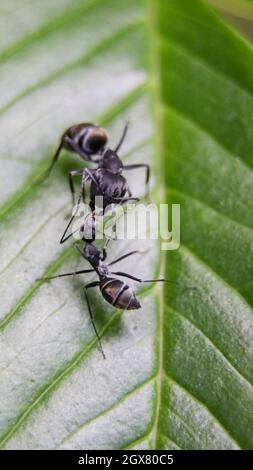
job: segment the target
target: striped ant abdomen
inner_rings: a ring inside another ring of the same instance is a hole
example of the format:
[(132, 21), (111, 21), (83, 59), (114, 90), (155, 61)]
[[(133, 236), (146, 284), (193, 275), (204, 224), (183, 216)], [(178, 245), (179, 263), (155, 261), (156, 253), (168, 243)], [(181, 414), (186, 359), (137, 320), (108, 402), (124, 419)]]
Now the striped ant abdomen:
[(118, 279), (114, 278), (110, 278), (106, 277), (100, 281), (100, 289), (102, 294), (106, 301), (115, 307), (120, 309), (127, 310), (131, 310), (140, 308), (141, 306), (132, 288), (122, 281)]
[[(85, 152), (87, 156), (91, 156), (95, 154), (104, 148), (107, 143), (108, 139), (108, 135), (106, 131), (102, 128), (97, 125), (90, 123), (81, 123), (71, 127), (63, 134), (62, 138), (63, 146), (67, 149), (74, 152), (78, 150)], [(74, 142), (78, 147), (72, 147)]]

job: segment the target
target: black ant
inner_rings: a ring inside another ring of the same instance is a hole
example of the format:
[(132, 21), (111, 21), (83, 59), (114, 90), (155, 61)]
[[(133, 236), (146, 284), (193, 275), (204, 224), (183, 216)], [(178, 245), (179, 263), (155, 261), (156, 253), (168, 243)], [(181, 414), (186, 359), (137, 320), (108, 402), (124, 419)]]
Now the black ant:
[[(117, 258), (108, 264), (104, 262), (107, 256), (107, 253), (105, 248), (101, 251), (90, 242), (86, 242), (82, 250), (77, 243), (74, 244), (77, 250), (83, 258), (87, 260), (91, 265), (92, 269), (81, 270), (73, 272), (65, 273), (42, 279), (45, 280), (49, 280), (57, 278), (95, 272), (97, 273), (99, 280), (88, 283), (84, 287), (84, 295), (87, 303), (90, 316), (93, 327), (98, 341), (99, 347), (104, 359), (105, 359), (105, 355), (102, 346), (99, 334), (96, 327), (92, 311), (87, 293), (88, 289), (100, 286), (99, 287), (102, 295), (106, 301), (118, 309), (129, 310), (139, 309), (141, 305), (135, 294), (134, 290), (129, 285), (115, 277), (115, 275), (125, 277), (140, 283), (159, 282), (165, 282), (179, 284), (175, 281), (163, 279), (156, 279), (144, 280), (127, 273), (119, 271), (111, 271), (110, 267), (120, 261), (130, 256), (140, 252), (137, 250), (130, 252)], [(183, 286), (187, 288), (194, 289), (196, 287)]]
[[(115, 150), (105, 147), (108, 140), (107, 132), (102, 128), (89, 122), (70, 127), (63, 135), (59, 146), (55, 154), (51, 165), (48, 172), (49, 175), (59, 156), (61, 149), (64, 147), (79, 154), (84, 159), (98, 164), (97, 168), (93, 169), (85, 168), (81, 170), (74, 170), (69, 173), (69, 182), (74, 204), (74, 191), (73, 176), (82, 176), (80, 192), (77, 204), (78, 207), (84, 194), (85, 184), (91, 180), (90, 191), (90, 207), (93, 212), (95, 209), (95, 198), (99, 196), (103, 196), (103, 212), (108, 205), (115, 204), (122, 204), (127, 201), (134, 200), (138, 201), (138, 198), (133, 198), (126, 179), (121, 174), (123, 169), (134, 169), (140, 167), (145, 167), (147, 171), (146, 178), (146, 185), (149, 181), (149, 165), (145, 164), (124, 165), (118, 156), (117, 153), (123, 142), (127, 132), (128, 124), (125, 125), (121, 138)], [(76, 212), (71, 218), (61, 238), (60, 243), (65, 242), (68, 238), (66, 234), (76, 214)], [(91, 158), (96, 152), (99, 156), (98, 159)]]
[[(78, 176), (82, 177), (80, 192), (77, 204), (78, 206), (84, 196), (85, 184), (89, 181), (91, 182), (90, 191), (90, 206), (93, 212), (95, 208), (95, 196), (103, 196), (103, 209), (111, 204), (121, 204), (130, 200), (138, 200), (138, 198), (133, 198), (129, 187), (126, 178), (122, 176), (122, 171), (134, 169), (143, 167), (146, 168), (146, 186), (148, 186), (150, 173), (149, 164), (139, 164), (123, 165), (123, 164), (117, 153), (121, 146), (125, 138), (129, 124), (125, 125), (122, 135), (118, 144), (114, 150), (106, 147), (108, 136), (106, 131), (97, 125), (90, 123), (83, 123), (70, 127), (63, 135), (46, 176), (50, 174), (52, 169), (58, 158), (63, 147), (80, 155), (84, 160), (99, 164), (94, 170), (86, 168), (79, 170), (70, 171), (69, 176), (69, 183), (74, 206), (75, 202), (75, 193), (73, 181), (73, 177)], [(74, 217), (73, 215), (61, 239), (61, 243), (63, 243), (65, 235)], [(94, 159), (94, 155), (98, 155), (98, 158)]]

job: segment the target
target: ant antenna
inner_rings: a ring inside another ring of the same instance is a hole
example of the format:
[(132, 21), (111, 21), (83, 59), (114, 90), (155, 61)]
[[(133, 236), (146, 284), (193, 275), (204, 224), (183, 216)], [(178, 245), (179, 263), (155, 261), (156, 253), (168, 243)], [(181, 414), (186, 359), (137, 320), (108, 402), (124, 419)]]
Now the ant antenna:
[(115, 153), (119, 153), (118, 152), (121, 146), (122, 145), (127, 133), (129, 125), (129, 121), (126, 121), (123, 131), (122, 135), (119, 142), (114, 150)]
[(48, 178), (50, 175), (59, 157), (61, 151), (63, 147), (63, 142), (62, 139), (53, 157), (53, 159), (49, 167), (46, 171), (44, 175), (44, 179)]

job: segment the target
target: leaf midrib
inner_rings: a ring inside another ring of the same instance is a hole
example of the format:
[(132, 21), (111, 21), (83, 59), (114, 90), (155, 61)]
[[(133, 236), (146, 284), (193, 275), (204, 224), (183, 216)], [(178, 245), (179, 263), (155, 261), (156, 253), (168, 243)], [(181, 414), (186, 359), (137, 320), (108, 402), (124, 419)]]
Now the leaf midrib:
[[(149, 20), (151, 25), (150, 29), (151, 35), (151, 48), (153, 63), (153, 69), (152, 67), (153, 79), (150, 81), (154, 84), (156, 100), (156, 133), (159, 133), (159, 137), (157, 140), (157, 154), (159, 155), (160, 169), (160, 176), (162, 179), (161, 170), (165, 162), (165, 149), (163, 144), (164, 130), (164, 116), (163, 109), (167, 107), (170, 108), (162, 99), (162, 85), (161, 81), (162, 73), (162, 69), (160, 57), (160, 51), (159, 47), (162, 41), (159, 35), (159, 28), (155, 28), (158, 18), (156, 15), (156, 8), (151, 9), (153, 3), (151, 3)], [(213, 413), (212, 413), (207, 405), (194, 396), (180, 384), (168, 376), (163, 364), (164, 357), (163, 348), (163, 329), (165, 304), (162, 285), (160, 288), (160, 300), (161, 302), (159, 316), (159, 373), (158, 375), (159, 379), (157, 388), (158, 394), (155, 423), (152, 440), (153, 444), (153, 448), (157, 449), (157, 442), (159, 433), (162, 393), (162, 386), (163, 376), (173, 381), (186, 391), (193, 399), (204, 407), (224, 431), (233, 443), (240, 448), (241, 446)], [(230, 79), (219, 70), (204, 61), (202, 57), (197, 56), (190, 50), (170, 38), (173, 47), (177, 47), (181, 48), (189, 54), (193, 59), (198, 61), (214, 73), (238, 87), (252, 99), (253, 93), (236, 82)], [(252, 385), (247, 378), (242, 375), (226, 357), (223, 353), (219, 350), (222, 355), (229, 364), (236, 372), (244, 380), (252, 387)], [(228, 149), (208, 131), (203, 128), (203, 132), (209, 133), (212, 138), (234, 158), (232, 152)], [(233, 287), (228, 286), (233, 289), (238, 297), (239, 297), (250, 307), (246, 301)], [(243, 161), (242, 163), (251, 171), (250, 166)], [(212, 341), (200, 330), (207, 341)], [(212, 270), (216, 277), (221, 277)], [(225, 280), (221, 279), (223, 283), (227, 284)], [(194, 256), (199, 258), (194, 252)], [(199, 124), (192, 122), (197, 126)], [(223, 214), (217, 211), (221, 216)], [(188, 321), (190, 319), (183, 317)], [(164, 187), (166, 186), (164, 180)], [(244, 226), (248, 229), (250, 227)], [(217, 350), (218, 348), (214, 345)]]
[[(162, 171), (163, 166), (165, 169), (165, 156), (163, 143), (164, 129), (164, 122), (161, 111), (162, 110), (161, 87), (160, 78), (161, 80), (161, 66), (159, 53), (157, 50), (157, 30), (156, 26), (157, 22), (156, 11), (153, 2), (149, 0), (148, 9), (149, 38), (150, 58), (150, 81), (153, 86), (155, 105), (155, 121), (156, 127), (155, 131), (156, 141), (155, 152), (158, 156), (157, 160), (159, 179), (158, 183), (160, 183), (159, 202), (164, 201), (165, 199), (165, 175)], [(164, 358), (163, 343), (164, 308), (164, 290), (163, 283), (159, 283), (158, 287), (159, 291), (159, 305), (157, 314), (158, 334), (157, 336), (158, 340), (157, 349), (158, 371), (156, 388), (157, 392), (155, 413), (154, 422), (151, 439), (153, 449), (157, 449), (157, 445), (159, 430), (162, 395), (163, 374), (164, 366), (163, 362)], [(164, 277), (164, 254), (160, 248), (161, 257), (161, 266), (160, 273), (161, 277)]]

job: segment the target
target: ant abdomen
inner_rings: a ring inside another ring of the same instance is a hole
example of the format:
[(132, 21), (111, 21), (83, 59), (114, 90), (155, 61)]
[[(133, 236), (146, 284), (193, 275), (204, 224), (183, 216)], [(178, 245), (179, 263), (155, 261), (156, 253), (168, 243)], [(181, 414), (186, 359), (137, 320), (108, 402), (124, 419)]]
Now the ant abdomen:
[(114, 278), (106, 278), (101, 280), (100, 287), (101, 292), (106, 301), (115, 307), (120, 309), (127, 310), (139, 309), (141, 306), (132, 288), (122, 281), (118, 279)]
[(72, 151), (76, 151), (73, 147), (73, 141), (77, 146), (81, 151), (83, 151), (88, 157), (102, 151), (105, 147), (108, 141), (108, 135), (106, 131), (98, 125), (90, 123), (80, 123), (72, 126), (63, 134), (62, 139), (63, 144), (66, 149)]

